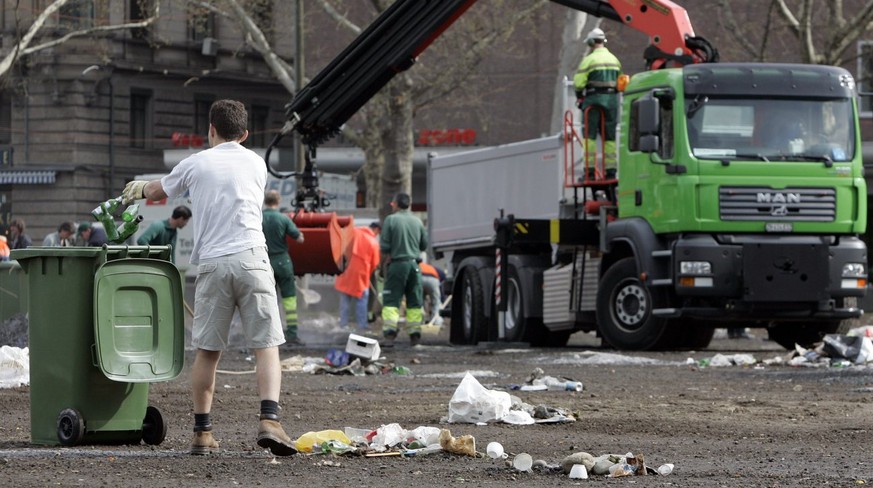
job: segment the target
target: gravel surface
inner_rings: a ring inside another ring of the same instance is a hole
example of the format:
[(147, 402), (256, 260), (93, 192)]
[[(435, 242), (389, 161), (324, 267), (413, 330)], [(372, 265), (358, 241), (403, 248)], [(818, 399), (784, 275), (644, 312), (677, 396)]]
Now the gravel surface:
[[(187, 455), (193, 421), (189, 391), (190, 352), (183, 373), (175, 380), (149, 385), (149, 403), (159, 409), (168, 427), (167, 437), (159, 446), (34, 446), (30, 441), (30, 407), (28, 386), (0, 391), (0, 477), (3, 486), (272, 486), (276, 485), (396, 487), (454, 485), (484, 486), (559, 486), (591, 483), (641, 486), (726, 487), (856, 486), (873, 481), (873, 463), (870, 459), (873, 378), (870, 367), (817, 368), (776, 365), (701, 367), (700, 362), (715, 355), (750, 354), (759, 361), (786, 355), (784, 350), (764, 339), (728, 340), (720, 334), (706, 351), (623, 353), (601, 348), (597, 339), (588, 334), (573, 335), (569, 347), (561, 349), (450, 347), (445, 332), (425, 336), (424, 344), (411, 349), (404, 341), (383, 354), (385, 363), (407, 367), (412, 374), (338, 375), (288, 371), (283, 375), (282, 414), (284, 427), (294, 439), (307, 432), (349, 427), (372, 429), (395, 422), (408, 431), (422, 425), (449, 429), (453, 436), (472, 435), (481, 454), (489, 442), (501, 442), (509, 458), (472, 457), (442, 452), (416, 457), (378, 457), (306, 455), (275, 459), (255, 445), (258, 403), (250, 357), (245, 351), (228, 351), (222, 359), (213, 414), (216, 438), (221, 441), (221, 454), (201, 458)], [(521, 425), (444, 423), (452, 396), (466, 371), (472, 371), (485, 388), (508, 391), (530, 405), (545, 405), (572, 413), (578, 419), (572, 423)], [(595, 455), (641, 453), (651, 469), (669, 462), (675, 466), (673, 474), (612, 478), (592, 475), (586, 480), (571, 479), (546, 467), (520, 473), (508, 463), (523, 451), (546, 466), (559, 464), (568, 455), (582, 451)], [(570, 378), (584, 383), (583, 391), (513, 391), (511, 386), (524, 384), (537, 367), (550, 376)], [(343, 348), (345, 335), (337, 331), (316, 336), (309, 332), (309, 347), (283, 352), (283, 358), (322, 358), (330, 347)]]

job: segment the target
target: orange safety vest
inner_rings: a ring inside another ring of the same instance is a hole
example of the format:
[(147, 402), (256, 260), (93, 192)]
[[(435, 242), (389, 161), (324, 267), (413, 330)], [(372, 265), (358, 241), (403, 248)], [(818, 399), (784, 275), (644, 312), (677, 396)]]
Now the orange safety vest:
[(5, 261), (9, 260), (10, 254), (10, 249), (5, 236), (0, 235), (0, 261)]
[(370, 277), (380, 262), (380, 251), (379, 244), (375, 237), (375, 233), (368, 227), (355, 227), (353, 232), (352, 255), (346, 268), (335, 280), (335, 288), (339, 291), (348, 295), (360, 298), (365, 290), (370, 287)]
[(432, 265), (423, 262), (418, 264), (421, 271), (422, 275), (429, 275), (439, 279), (439, 274), (437, 271)]

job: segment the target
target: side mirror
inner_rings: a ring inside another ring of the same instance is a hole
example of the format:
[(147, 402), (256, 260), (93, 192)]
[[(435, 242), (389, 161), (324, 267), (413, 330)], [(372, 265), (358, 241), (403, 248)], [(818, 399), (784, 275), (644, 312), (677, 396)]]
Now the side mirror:
[(638, 121), (639, 133), (644, 136), (651, 134), (658, 134), (660, 131), (660, 101), (656, 98), (645, 98), (638, 101)]
[(658, 151), (660, 147), (660, 139), (658, 135), (651, 134), (649, 135), (644, 135), (640, 137), (639, 146), (639, 151), (646, 153), (654, 153)]

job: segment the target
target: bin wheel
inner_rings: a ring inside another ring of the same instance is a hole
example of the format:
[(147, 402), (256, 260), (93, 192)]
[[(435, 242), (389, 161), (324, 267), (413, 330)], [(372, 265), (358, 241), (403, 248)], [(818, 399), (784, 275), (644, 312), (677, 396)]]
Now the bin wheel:
[(61, 411), (57, 418), (57, 434), (60, 444), (64, 446), (73, 446), (80, 443), (84, 437), (85, 429), (84, 420), (79, 412), (75, 409), (69, 408)]
[(167, 431), (167, 426), (159, 410), (153, 406), (148, 406), (145, 415), (143, 422), (142, 439), (146, 444), (153, 445), (158, 445), (163, 442), (166, 437)]

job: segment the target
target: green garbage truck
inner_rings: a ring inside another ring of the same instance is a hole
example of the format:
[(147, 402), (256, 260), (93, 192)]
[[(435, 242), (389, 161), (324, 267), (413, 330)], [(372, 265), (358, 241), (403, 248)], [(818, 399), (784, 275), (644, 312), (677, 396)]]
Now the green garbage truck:
[[(620, 349), (699, 348), (708, 345), (716, 326), (767, 327), (771, 339), (786, 347), (811, 344), (839, 327), (841, 321), (861, 315), (854, 301), (865, 293), (867, 250), (859, 235), (866, 229), (866, 185), (863, 176), (854, 81), (848, 71), (827, 65), (701, 64), (634, 74), (621, 96), (618, 180), (588, 180), (580, 169), (579, 128), (569, 123), (558, 136), (433, 158), (429, 162), (429, 224), (433, 251), (448, 256), (452, 273), (452, 342), (473, 343), (483, 340), (528, 341), (544, 345), (563, 345), (573, 331), (596, 331), (609, 344)], [(500, 300), (507, 313), (497, 313)]]
[[(770, 338), (785, 346), (808, 345), (863, 312), (854, 304), (866, 292), (867, 250), (859, 235), (866, 231), (866, 186), (863, 177), (855, 82), (849, 72), (839, 67), (759, 63), (718, 64), (718, 51), (693, 31), (686, 10), (669, 0), (552, 0), (561, 5), (614, 21), (649, 35), (650, 44), (643, 52), (648, 70), (634, 75), (620, 95), (617, 179), (589, 178), (575, 108), (567, 112), (564, 131), (552, 137), (431, 159), (428, 176), (428, 215), (433, 251), (448, 258), (452, 278), (451, 341), (470, 344), (483, 340), (524, 341), (546, 345), (564, 345), (574, 331), (596, 331), (608, 344), (621, 349), (698, 348), (709, 344), (714, 328), (733, 325), (768, 328)], [(398, 73), (413, 67), (419, 54), (477, 0), (397, 0), (299, 92), (286, 107), (286, 122), (266, 153), (285, 135), (295, 131), (309, 148), (305, 173), (315, 169), (316, 147), (340, 131), (343, 123)]]

